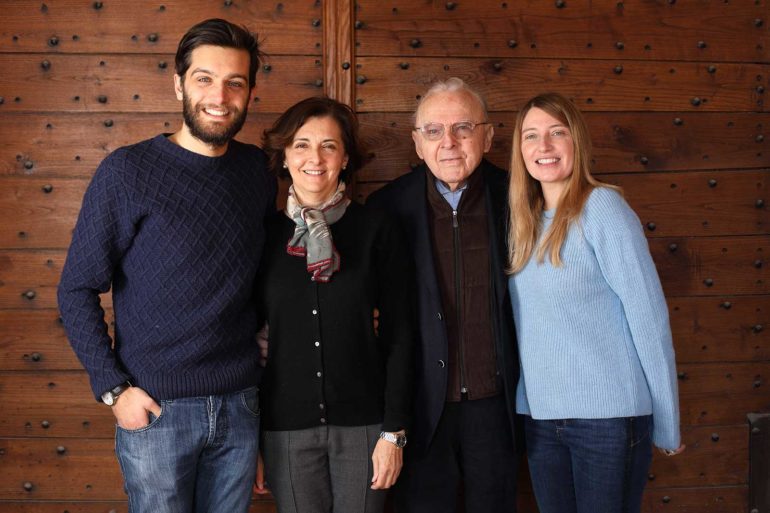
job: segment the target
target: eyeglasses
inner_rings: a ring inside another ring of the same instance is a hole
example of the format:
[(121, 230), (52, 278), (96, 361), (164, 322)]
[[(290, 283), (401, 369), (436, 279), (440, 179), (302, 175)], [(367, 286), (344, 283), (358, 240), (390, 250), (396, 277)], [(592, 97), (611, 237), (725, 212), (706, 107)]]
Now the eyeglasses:
[[(477, 126), (491, 124), (488, 122), (474, 123), (472, 122), (464, 121), (450, 124), (450, 132), (455, 139), (462, 140), (472, 137), (474, 130)], [(446, 125), (438, 123), (429, 123), (421, 127), (416, 127), (412, 130), (419, 131), (426, 140), (435, 141), (442, 139), (445, 133)]]

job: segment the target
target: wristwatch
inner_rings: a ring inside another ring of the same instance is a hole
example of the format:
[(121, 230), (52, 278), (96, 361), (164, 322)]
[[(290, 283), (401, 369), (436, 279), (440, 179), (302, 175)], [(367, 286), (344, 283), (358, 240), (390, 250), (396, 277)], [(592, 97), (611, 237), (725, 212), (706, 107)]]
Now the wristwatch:
[(132, 385), (127, 381), (100, 395), (104, 404), (110, 406), (114, 405), (117, 399), (124, 391), (128, 389)]
[(382, 431), (380, 434), (380, 438), (389, 442), (393, 444), (400, 449), (405, 447), (407, 443), (407, 439), (405, 434), (389, 432)]

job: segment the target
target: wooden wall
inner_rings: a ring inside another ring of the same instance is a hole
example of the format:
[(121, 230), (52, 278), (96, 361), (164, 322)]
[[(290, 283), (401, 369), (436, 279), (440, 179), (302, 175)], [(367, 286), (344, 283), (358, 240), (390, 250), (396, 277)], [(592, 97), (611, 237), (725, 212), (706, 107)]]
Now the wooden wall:
[[(254, 143), (276, 114), (303, 97), (325, 93), (352, 104), (360, 114), (364, 134), (377, 158), (359, 174), (353, 193), (360, 199), (417, 163), (409, 134), (415, 101), (433, 79), (458, 75), (487, 94), (497, 135), (490, 159), (506, 167), (516, 109), (530, 96), (549, 89), (567, 93), (586, 112), (596, 148), (595, 169), (602, 179), (619, 184), (644, 223), (669, 303), (677, 353), (685, 454), (674, 459), (655, 457), (645, 498), (644, 511), (748, 512), (748, 412), (770, 412), (770, 219), (769, 215), (770, 115), (764, 101), (770, 85), (770, 9), (766, 0), (548, 1), (481, 0), (452, 2), (419, 0), (215, 0), (104, 0), (4, 0), (0, 29), (0, 266), (0, 511), (90, 513), (127, 510), (113, 451), (113, 419), (107, 408), (94, 402), (85, 375), (66, 342), (56, 311), (55, 289), (84, 189), (99, 162), (116, 147), (179, 128), (181, 109), (172, 90), (173, 56), (179, 38), (193, 23), (215, 15), (245, 24), (260, 33), (267, 58), (257, 77), (258, 94), (240, 139)], [(523, 480), (522, 511), (536, 511)], [(270, 500), (254, 502), (253, 512), (275, 511)]]

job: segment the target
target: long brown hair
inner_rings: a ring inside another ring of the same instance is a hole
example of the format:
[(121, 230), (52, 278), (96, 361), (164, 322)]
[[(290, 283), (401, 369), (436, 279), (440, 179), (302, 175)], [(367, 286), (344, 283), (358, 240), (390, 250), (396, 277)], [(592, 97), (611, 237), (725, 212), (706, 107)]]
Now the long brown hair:
[[(559, 254), (572, 223), (577, 221), (588, 197), (595, 187), (604, 186), (619, 190), (614, 186), (600, 182), (592, 176), (590, 170), (592, 150), (589, 131), (582, 114), (569, 99), (558, 93), (551, 92), (536, 96), (529, 100), (518, 113), (513, 137), (509, 193), (510, 214), (509, 233), (509, 263), (508, 272), (512, 274), (521, 270), (528, 263), (534, 251), (538, 263), (542, 263), (547, 253), (551, 264), (558, 267), (564, 265)], [(539, 108), (555, 118), (568, 127), (572, 138), (574, 155), (572, 173), (560, 198), (552, 224), (538, 246), (538, 240), (542, 226), (541, 218), (544, 205), (544, 198), (540, 182), (534, 179), (527, 170), (521, 150), (522, 127), (525, 116), (533, 108)]]

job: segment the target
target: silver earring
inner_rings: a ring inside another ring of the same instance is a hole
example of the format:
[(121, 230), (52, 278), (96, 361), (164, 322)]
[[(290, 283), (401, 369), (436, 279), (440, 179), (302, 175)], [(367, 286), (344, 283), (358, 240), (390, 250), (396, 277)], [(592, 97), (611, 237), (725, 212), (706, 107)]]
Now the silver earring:
[(288, 166), (286, 162), (283, 163), (283, 168), (286, 169), (288, 169)]

